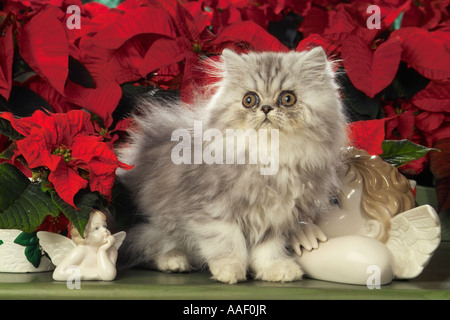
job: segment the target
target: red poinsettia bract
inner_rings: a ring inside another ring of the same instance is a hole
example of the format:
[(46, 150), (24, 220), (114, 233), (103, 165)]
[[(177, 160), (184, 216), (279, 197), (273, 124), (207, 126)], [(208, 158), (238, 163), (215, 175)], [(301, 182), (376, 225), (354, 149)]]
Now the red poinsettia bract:
[(36, 230), (36, 232), (41, 231), (46, 231), (56, 233), (60, 233), (60, 232), (68, 230), (68, 225), (69, 227), (70, 222), (67, 217), (63, 214), (59, 214), (56, 218), (50, 215), (47, 216), (42, 223)]
[(385, 119), (374, 119), (376, 120), (359, 121), (348, 124), (347, 129), (347, 133), (350, 141), (350, 145), (356, 148), (361, 149), (366, 151), (372, 155), (379, 155), (383, 153), (382, 145), (385, 135)]
[(79, 190), (89, 187), (92, 192), (97, 191), (109, 198), (111, 194), (111, 189), (115, 180), (115, 172), (118, 167), (126, 169), (132, 168), (118, 161), (114, 151), (110, 148), (110, 144), (104, 142), (102, 137), (95, 132), (89, 113), (79, 110), (73, 110), (63, 114), (47, 114), (38, 110), (30, 117), (16, 119), (11, 113), (5, 112), (0, 116), (11, 122), (12, 127), (26, 138), (17, 141), (17, 148), (14, 156), (22, 155), (26, 161), (30, 169), (45, 167), (51, 170), (48, 179), (53, 185), (59, 196), (66, 202), (75, 207), (74, 197)]
[[(357, 0), (266, 0), (262, 1), (226, 0), (123, 0), (114, 9), (95, 2), (84, 3), (80, 0), (38, 0), (28, 1), (10, 0), (4, 2), (0, 12), (0, 98), (8, 100), (16, 87), (26, 87), (47, 101), (54, 112), (61, 113), (76, 109), (88, 110), (102, 118), (107, 128), (113, 113), (120, 102), (125, 84), (153, 86), (163, 89), (179, 90), (181, 99), (188, 103), (192, 101), (192, 94), (214, 81), (198, 66), (208, 59), (217, 59), (224, 48), (233, 48), (238, 51), (286, 51), (295, 47), (299, 52), (315, 46), (322, 46), (329, 56), (342, 62), (335, 65), (345, 73), (356, 90), (380, 104), (386, 120), (385, 139), (407, 139), (432, 147), (435, 142), (450, 135), (448, 104), (450, 68), (450, 33), (448, 7), (450, 0), (374, 0), (370, 2)], [(409, 84), (404, 81), (404, 66), (430, 81), (426, 88), (410, 97)], [(74, 15), (66, 10), (69, 5), (76, 5), (80, 10), (80, 28), (67, 28)], [(380, 9), (378, 26), (370, 29), (367, 23), (373, 20), (368, 5), (375, 5)], [(28, 78), (23, 78), (22, 65), (27, 66)], [(296, 38), (289, 43), (282, 38), (288, 35)], [(281, 35), (276, 32), (277, 26), (284, 30)], [(394, 90), (395, 95), (386, 93)]]

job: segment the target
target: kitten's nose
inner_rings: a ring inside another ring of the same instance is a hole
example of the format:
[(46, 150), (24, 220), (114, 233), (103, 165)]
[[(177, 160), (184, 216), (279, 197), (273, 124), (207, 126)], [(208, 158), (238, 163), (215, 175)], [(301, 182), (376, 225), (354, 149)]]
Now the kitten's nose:
[(261, 108), (262, 111), (266, 114), (268, 114), (272, 109), (273, 111), (273, 107), (269, 105), (263, 105)]

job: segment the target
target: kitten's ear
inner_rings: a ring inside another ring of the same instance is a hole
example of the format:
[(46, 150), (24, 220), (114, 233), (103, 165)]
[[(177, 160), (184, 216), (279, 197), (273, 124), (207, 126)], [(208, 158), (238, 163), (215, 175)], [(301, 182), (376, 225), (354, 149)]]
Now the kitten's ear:
[(240, 67), (239, 67), (242, 63), (242, 58), (240, 55), (233, 51), (229, 49), (225, 49), (222, 51), (222, 55), (224, 63), (225, 70), (228, 71), (235, 69), (239, 70)]
[(318, 46), (305, 53), (302, 60), (303, 61), (302, 65), (302, 69), (304, 70), (306, 69), (312, 71), (324, 72), (327, 67), (329, 63), (325, 52), (322, 47)]

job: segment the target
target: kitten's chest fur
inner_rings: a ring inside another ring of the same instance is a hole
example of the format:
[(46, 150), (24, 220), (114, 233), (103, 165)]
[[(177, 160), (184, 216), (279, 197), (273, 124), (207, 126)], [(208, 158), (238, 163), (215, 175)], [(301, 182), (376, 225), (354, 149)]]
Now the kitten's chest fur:
[(223, 195), (223, 199), (213, 202), (207, 204), (206, 212), (216, 212), (218, 208), (212, 208), (212, 206), (223, 205), (221, 212), (227, 212), (224, 217), (231, 220), (239, 225), (243, 232), (249, 245), (253, 245), (274, 234), (280, 235), (285, 234), (289, 234), (289, 231), (301, 221), (301, 216), (296, 209), (296, 201), (306, 189), (299, 178), (297, 171), (285, 166), (280, 166), (278, 173), (272, 176), (264, 176), (260, 174), (258, 166), (244, 165), (227, 168), (230, 170), (234, 170), (234, 174), (229, 178), (234, 180), (227, 191)]

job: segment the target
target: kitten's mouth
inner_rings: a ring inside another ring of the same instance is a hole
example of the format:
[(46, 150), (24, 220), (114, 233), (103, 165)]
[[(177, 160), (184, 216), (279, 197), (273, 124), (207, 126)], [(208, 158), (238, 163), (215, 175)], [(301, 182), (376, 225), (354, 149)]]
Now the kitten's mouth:
[(274, 126), (273, 122), (266, 117), (261, 123), (261, 126)]

